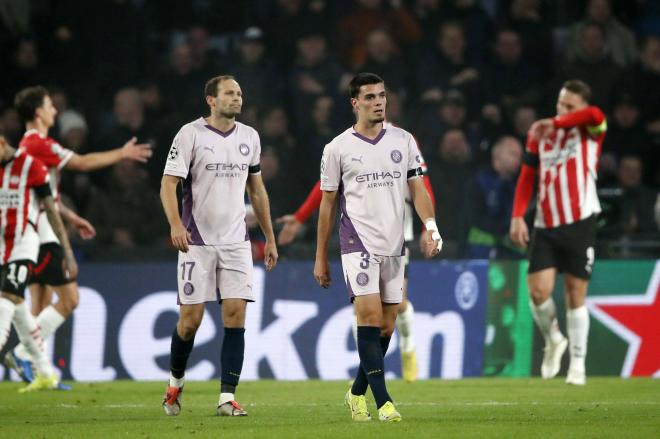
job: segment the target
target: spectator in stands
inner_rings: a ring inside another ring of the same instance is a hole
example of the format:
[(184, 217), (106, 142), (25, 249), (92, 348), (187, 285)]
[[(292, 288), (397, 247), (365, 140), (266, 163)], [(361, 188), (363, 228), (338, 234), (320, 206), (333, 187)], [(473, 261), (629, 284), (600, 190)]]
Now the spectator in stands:
[[(608, 120), (608, 133), (604, 140), (599, 172), (599, 185), (610, 186), (612, 182), (616, 176), (619, 159), (623, 156), (632, 154), (640, 156), (643, 162), (652, 163), (653, 157), (649, 134), (644, 130), (639, 107), (631, 95), (626, 93), (616, 98), (612, 116)], [(651, 176), (647, 175), (644, 180), (649, 181)], [(646, 171), (652, 172), (654, 167), (650, 167)]]
[(510, 5), (509, 14), (504, 23), (518, 33), (523, 43), (523, 57), (524, 61), (535, 68), (544, 76), (544, 80), (548, 80), (552, 78), (554, 73), (554, 47), (551, 24), (548, 15), (542, 13), (542, 4), (540, 0), (511, 0)]
[[(41, 64), (39, 50), (36, 40), (31, 38), (23, 38), (18, 41), (13, 56), (12, 64), (7, 70), (6, 77), (6, 81), (3, 85), (1, 93), (6, 103), (13, 103), (14, 96), (17, 91), (29, 86), (36, 84), (46, 83), (49, 78), (47, 72)], [(3, 69), (7, 69), (6, 65)]]
[(642, 181), (643, 169), (643, 164), (640, 156), (626, 155), (620, 159), (618, 174), (618, 182), (622, 192), (620, 211), (620, 221), (619, 226), (624, 233), (631, 234), (641, 234), (657, 232), (658, 228), (655, 222), (654, 207), (658, 193), (643, 185)]
[(589, 0), (587, 3), (585, 19), (573, 25), (571, 30), (568, 49), (566, 54), (568, 59), (572, 60), (580, 58), (580, 48), (578, 42), (582, 37), (581, 35), (583, 28), (594, 22), (600, 25), (604, 30), (606, 47), (611, 55), (614, 62), (621, 67), (625, 67), (636, 61), (637, 55), (637, 49), (633, 33), (620, 22), (613, 14), (611, 0)]
[(511, 29), (504, 28), (497, 31), (490, 61), (487, 66), (482, 83), (483, 91), (483, 103), (496, 105), (504, 111), (510, 111), (514, 103), (519, 100), (538, 100), (539, 96), (538, 90), (541, 84), (541, 75), (534, 66), (524, 61), (522, 57), (522, 44), (519, 34)]
[(354, 11), (342, 18), (337, 25), (336, 42), (340, 59), (346, 67), (351, 68), (364, 64), (367, 52), (366, 44), (368, 34), (375, 29), (386, 29), (398, 47), (403, 48), (408, 44), (413, 44), (421, 39), (421, 29), (411, 13), (401, 0), (390, 1), (388, 6), (384, 6), (382, 0), (356, 0)]
[(461, 92), (455, 89), (449, 89), (440, 103), (424, 112), (422, 116), (418, 121), (414, 132), (419, 138), (425, 154), (430, 156), (435, 153), (432, 148), (439, 143), (444, 133), (451, 129), (460, 129), (467, 137), (471, 152), (479, 141), (478, 132), (470, 127), (467, 120), (467, 113), (465, 97)]
[[(162, 175), (162, 167), (170, 145), (159, 145), (156, 141), (157, 132), (151, 122), (147, 120), (145, 111), (140, 92), (137, 88), (124, 88), (115, 93), (113, 111), (113, 126), (109, 133), (104, 136), (95, 149), (101, 150), (108, 145), (122, 144), (128, 139), (135, 137), (141, 142), (151, 144), (154, 153), (152, 159), (145, 165), (151, 180), (152, 188), (159, 188)], [(96, 184), (103, 185), (108, 177), (106, 172), (99, 171), (93, 177)]]
[(511, 120), (511, 133), (524, 145), (526, 144), (528, 132), (533, 122), (539, 119), (536, 109), (532, 105), (520, 104), (513, 109)]
[(240, 79), (241, 88), (244, 95), (249, 97), (250, 105), (261, 107), (281, 102), (283, 94), (284, 82), (282, 77), (277, 73), (273, 62), (266, 52), (266, 46), (264, 40), (265, 35), (259, 27), (249, 27), (243, 32), (239, 46), (238, 58), (232, 58), (227, 67), (227, 71), (231, 74)]
[(437, 221), (439, 229), (443, 230), (443, 237), (445, 244), (443, 251), (447, 252), (447, 257), (456, 257), (462, 255), (468, 230), (468, 212), (470, 188), (468, 182), (472, 181), (473, 175), (471, 164), (471, 152), (465, 133), (456, 127), (445, 132), (438, 145), (437, 156), (431, 159), (429, 166), (429, 175), (435, 196), (438, 201)]
[(309, 33), (303, 34), (297, 41), (298, 56), (290, 74), (290, 89), (296, 125), (296, 132), (300, 133), (306, 125), (310, 123), (309, 109), (317, 97), (324, 95), (335, 98), (344, 97), (344, 93), (352, 75), (345, 74), (342, 68), (331, 59), (327, 51), (327, 42), (324, 35), (311, 29)]
[[(84, 154), (89, 146), (89, 131), (87, 122), (82, 114), (72, 109), (68, 109), (58, 113), (57, 119), (58, 133), (58, 137), (67, 148), (78, 154)], [(91, 199), (95, 193), (89, 173), (70, 170), (61, 174), (60, 190), (67, 194), (76, 211), (85, 211), (87, 208)]]
[[(633, 94), (635, 100), (639, 103), (643, 121), (646, 130), (650, 136), (655, 151), (660, 151), (660, 105), (657, 104), (660, 100), (660, 37), (652, 36), (646, 36), (642, 43), (639, 62), (633, 65), (623, 78), (621, 87)], [(656, 155), (655, 159), (660, 159), (660, 155)]]
[(486, 54), (489, 42), (492, 41), (493, 25), (491, 19), (485, 11), (480, 1), (474, 0), (445, 0), (448, 5), (445, 19), (453, 20), (460, 22), (463, 28), (470, 30), (466, 34), (467, 44), (468, 50), (473, 53), (479, 53), (481, 57)]
[(415, 0), (411, 11), (422, 30), (422, 38), (421, 42), (422, 46), (429, 47), (433, 47), (436, 38), (438, 25), (447, 15), (446, 11), (447, 7), (443, 0)]
[(500, 256), (509, 248), (509, 255), (513, 246), (507, 245), (508, 239), (509, 223), (513, 202), (518, 172), (522, 163), (523, 151), (523, 145), (518, 139), (512, 136), (504, 136), (495, 143), (491, 152), (491, 163), (477, 171), (474, 177), (473, 191), (470, 197), (470, 229), (468, 237), (468, 257), (484, 258)]
[(566, 63), (560, 74), (559, 82), (573, 78), (577, 78), (589, 84), (592, 90), (592, 96), (591, 103), (605, 109), (610, 109), (610, 96), (613, 84), (617, 84), (622, 72), (621, 68), (613, 61), (607, 50), (604, 27), (596, 22), (590, 22), (581, 27), (576, 50), (576, 58)]
[(408, 81), (407, 74), (408, 68), (401, 57), (388, 32), (382, 29), (376, 29), (367, 34), (366, 45), (366, 58), (364, 63), (356, 71), (372, 72), (383, 78), (386, 78), (388, 91), (394, 91), (401, 94), (405, 93)]
[(14, 145), (18, 145), (22, 136), (24, 129), (24, 125), (20, 118), (20, 117), (16, 110), (12, 107), (7, 107), (7, 108), (0, 110), (0, 129), (4, 133), (4, 137)]
[(156, 215), (161, 209), (158, 193), (147, 185), (148, 177), (146, 170), (134, 162), (126, 160), (113, 166), (111, 170), (111, 177), (108, 190), (98, 192), (92, 200), (87, 213), (87, 218), (95, 225), (97, 232), (96, 242), (100, 244), (131, 248), (138, 246), (155, 245), (165, 245), (168, 230), (163, 215)]
[(432, 103), (441, 101), (445, 93), (451, 88), (459, 89), (467, 98), (468, 115), (471, 108), (476, 115), (476, 106), (479, 99), (479, 85), (480, 75), (476, 64), (469, 59), (466, 49), (466, 43), (463, 28), (456, 22), (447, 22), (440, 26), (435, 48), (429, 51), (417, 66), (417, 84), (420, 92), (419, 97), (422, 102)]
[(193, 53), (190, 44), (186, 42), (182, 42), (174, 45), (170, 50), (169, 55), (169, 62), (164, 71), (160, 73), (157, 83), (161, 92), (162, 90), (166, 111), (189, 115), (205, 113), (206, 109), (201, 106), (199, 96), (199, 83), (205, 83), (208, 79), (204, 73), (194, 69)]

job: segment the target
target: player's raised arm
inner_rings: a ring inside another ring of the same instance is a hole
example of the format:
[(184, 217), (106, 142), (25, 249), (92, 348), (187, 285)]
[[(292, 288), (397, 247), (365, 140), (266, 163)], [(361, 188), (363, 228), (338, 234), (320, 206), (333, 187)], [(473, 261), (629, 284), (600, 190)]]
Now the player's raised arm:
[(314, 276), (321, 287), (326, 288), (330, 285), (331, 281), (329, 265), (327, 257), (328, 244), (332, 231), (336, 215), (337, 195), (337, 191), (323, 191), (319, 212), (318, 228), (317, 235), (317, 245), (314, 272)]
[(171, 239), (174, 247), (183, 252), (188, 252), (188, 244), (192, 244), (192, 237), (181, 221), (178, 208), (178, 202), (176, 192), (176, 188), (181, 178), (170, 175), (164, 175), (161, 181), (161, 185), (160, 196), (164, 211), (171, 229)]
[(121, 147), (107, 151), (84, 154), (82, 155), (76, 154), (69, 160), (65, 166), (66, 169), (76, 170), (85, 172), (107, 167), (125, 159), (146, 163), (152, 155), (152, 151), (149, 144), (138, 144), (137, 140), (134, 136)]
[(272, 270), (277, 263), (278, 258), (278, 254), (275, 242), (275, 238), (272, 225), (270, 212), (269, 199), (261, 175), (252, 172), (248, 177), (246, 189), (258, 223), (266, 238), (266, 243), (264, 251), (265, 255), (265, 264), (268, 271)]

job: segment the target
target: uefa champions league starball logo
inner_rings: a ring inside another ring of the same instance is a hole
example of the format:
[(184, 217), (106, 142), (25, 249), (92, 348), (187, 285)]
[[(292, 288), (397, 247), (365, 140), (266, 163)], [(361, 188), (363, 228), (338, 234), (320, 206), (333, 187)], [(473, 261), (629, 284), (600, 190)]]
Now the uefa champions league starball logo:
[(359, 286), (365, 286), (367, 285), (369, 281), (369, 277), (367, 273), (363, 272), (361, 272), (357, 275), (356, 280)]
[(402, 159), (402, 153), (398, 150), (393, 150), (391, 153), (391, 158), (394, 163), (400, 163)]
[(455, 297), (458, 305), (461, 309), (466, 310), (473, 308), (477, 301), (479, 294), (479, 284), (476, 275), (470, 271), (465, 271), (458, 278), (455, 285)]
[(188, 296), (192, 295), (194, 292), (194, 287), (192, 283), (188, 282), (187, 281), (184, 285), (183, 290), (185, 295)]
[(169, 160), (175, 160), (178, 156), (178, 149), (176, 144), (173, 144), (170, 149), (168, 155)]
[(242, 155), (246, 156), (249, 154), (250, 150), (249, 146), (247, 144), (243, 143), (242, 142), (239, 146), (239, 151)]

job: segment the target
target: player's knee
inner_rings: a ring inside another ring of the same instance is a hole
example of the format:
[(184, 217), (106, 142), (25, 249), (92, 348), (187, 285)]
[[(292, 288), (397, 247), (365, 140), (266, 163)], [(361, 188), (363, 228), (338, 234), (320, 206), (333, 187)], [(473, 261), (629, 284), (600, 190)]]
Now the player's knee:
[(79, 298), (77, 294), (75, 295), (71, 295), (64, 297), (60, 297), (60, 299), (63, 303), (65, 310), (68, 314), (70, 314), (78, 307), (79, 303)]
[(550, 296), (552, 292), (547, 288), (541, 285), (535, 284), (537, 285), (529, 285), (529, 294), (531, 298), (535, 305), (539, 305), (546, 301)]
[(197, 330), (199, 327), (199, 323), (188, 321), (183, 322), (179, 322), (177, 326), (177, 331), (180, 338), (187, 341), (191, 339), (195, 335)]
[(381, 337), (391, 337), (394, 331), (394, 324), (388, 325), (390, 324), (385, 324), (381, 327), (381, 331), (380, 333)]

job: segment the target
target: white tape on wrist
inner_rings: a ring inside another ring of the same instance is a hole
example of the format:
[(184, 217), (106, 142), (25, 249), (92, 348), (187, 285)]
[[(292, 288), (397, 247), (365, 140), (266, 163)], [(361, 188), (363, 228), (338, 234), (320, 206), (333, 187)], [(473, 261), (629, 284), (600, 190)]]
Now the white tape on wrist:
[(425, 225), (426, 229), (432, 232), (432, 238), (434, 241), (438, 241), (437, 247), (439, 251), (442, 249), (443, 242), (441, 237), (436, 223), (434, 219), (430, 219), (426, 220)]

